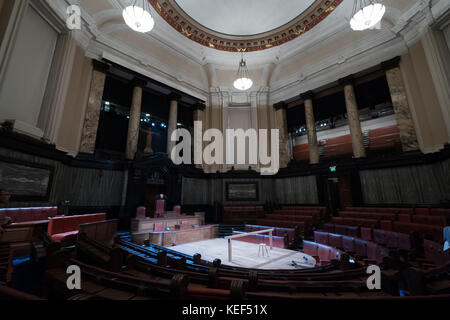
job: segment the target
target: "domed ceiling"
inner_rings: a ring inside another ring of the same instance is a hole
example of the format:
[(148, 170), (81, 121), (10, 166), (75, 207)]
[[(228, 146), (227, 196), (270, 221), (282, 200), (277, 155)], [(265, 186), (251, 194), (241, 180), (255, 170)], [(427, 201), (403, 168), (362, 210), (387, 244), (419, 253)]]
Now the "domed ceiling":
[(154, 8), (172, 27), (185, 36), (202, 45), (219, 50), (232, 52), (241, 51), (249, 52), (267, 49), (283, 44), (300, 36), (314, 27), (332, 13), (343, 0), (244, 0), (148, 0)]

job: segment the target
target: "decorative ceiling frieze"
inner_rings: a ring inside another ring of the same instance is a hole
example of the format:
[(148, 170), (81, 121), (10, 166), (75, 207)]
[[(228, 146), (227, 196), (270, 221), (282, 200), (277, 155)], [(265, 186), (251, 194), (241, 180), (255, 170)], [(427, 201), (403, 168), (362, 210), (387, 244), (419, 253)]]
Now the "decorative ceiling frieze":
[(167, 23), (184, 36), (204, 46), (218, 50), (232, 52), (251, 52), (263, 50), (278, 46), (293, 40), (307, 32), (317, 25), (336, 9), (344, 0), (318, 0), (306, 10), (294, 19), (286, 24), (269, 32), (252, 36), (234, 36), (222, 34), (209, 29), (200, 24), (184, 12), (174, 0), (148, 0), (156, 11)]

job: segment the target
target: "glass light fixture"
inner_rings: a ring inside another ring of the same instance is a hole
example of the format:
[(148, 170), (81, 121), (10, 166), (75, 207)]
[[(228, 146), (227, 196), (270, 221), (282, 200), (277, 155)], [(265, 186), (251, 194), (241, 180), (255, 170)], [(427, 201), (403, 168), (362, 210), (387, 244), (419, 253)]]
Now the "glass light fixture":
[(366, 30), (372, 28), (378, 24), (382, 19), (386, 11), (386, 7), (380, 1), (372, 0), (355, 0), (350, 23), (351, 28), (356, 31), (361, 31)]
[(249, 72), (247, 67), (246, 62), (243, 58), (243, 53), (241, 59), (237, 73), (237, 78), (234, 82), (234, 87), (239, 90), (244, 91), (248, 90), (249, 89), (253, 86), (253, 81), (251, 80)]
[(124, 9), (122, 14), (126, 24), (133, 30), (137, 32), (144, 33), (150, 32), (153, 28), (155, 23), (150, 13), (150, 5), (148, 0), (134, 0), (131, 4)]

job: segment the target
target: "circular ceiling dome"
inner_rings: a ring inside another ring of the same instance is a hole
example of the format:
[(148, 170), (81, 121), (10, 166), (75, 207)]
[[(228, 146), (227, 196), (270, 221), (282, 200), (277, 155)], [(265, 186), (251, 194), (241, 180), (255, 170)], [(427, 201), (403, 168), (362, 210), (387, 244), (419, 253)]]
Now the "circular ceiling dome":
[(310, 7), (316, 0), (255, 0), (175, 0), (179, 7), (189, 16), (203, 26), (213, 31), (227, 35), (242, 36), (249, 36), (264, 33), (278, 28), (288, 23), (297, 17)]
[(218, 50), (233, 52), (250, 52), (268, 49), (293, 40), (312, 29), (324, 20), (341, 4), (344, 0), (148, 0), (159, 15), (178, 32), (193, 41), (204, 46)]

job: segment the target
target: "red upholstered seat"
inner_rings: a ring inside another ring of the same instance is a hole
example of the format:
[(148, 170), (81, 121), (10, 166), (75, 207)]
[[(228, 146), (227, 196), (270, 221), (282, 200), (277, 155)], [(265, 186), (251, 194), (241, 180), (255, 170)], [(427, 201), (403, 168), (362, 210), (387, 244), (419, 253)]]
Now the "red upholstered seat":
[(377, 258), (378, 246), (376, 243), (369, 241), (368, 240), (366, 248), (367, 250), (367, 258), (370, 262), (375, 263), (377, 262)]
[(355, 254), (360, 257), (366, 257), (367, 255), (367, 241), (359, 239), (354, 239), (354, 242)]
[(378, 264), (383, 262), (383, 258), (389, 256), (389, 249), (380, 245), (378, 245), (377, 248), (377, 262)]
[(362, 227), (360, 228), (361, 238), (364, 240), (368, 241), (372, 241), (373, 238), (372, 233), (372, 228), (366, 227)]
[(430, 213), (430, 209), (428, 208), (415, 208), (415, 210), (414, 210), (416, 215), (429, 215)]
[(407, 234), (397, 233), (398, 243), (398, 248), (402, 250), (411, 250), (412, 248), (411, 240), (410, 235)]
[(386, 235), (384, 230), (376, 229), (374, 229), (373, 232), (373, 241), (378, 244), (385, 245), (386, 245), (387, 241)]
[(174, 206), (173, 209), (173, 211), (180, 215), (181, 213), (181, 206)]
[(57, 216), (57, 207), (30, 207), (28, 208), (8, 208), (0, 209), (0, 216), (2, 219), (6, 216), (10, 217), (13, 223), (23, 223), (36, 221), (47, 220), (47, 218)]
[(347, 226), (341, 225), (335, 225), (335, 233), (342, 235), (347, 235)]
[(398, 248), (398, 234), (397, 232), (385, 231), (386, 242), (386, 246), (389, 248)]
[(430, 215), (437, 216), (444, 216), (449, 217), (450, 215), (450, 209), (438, 208), (433, 208), (431, 209), (430, 210)]
[(144, 207), (138, 207), (136, 211), (136, 219), (137, 219), (141, 220), (146, 218), (146, 208)]
[(324, 232), (314, 231), (314, 234), (315, 242), (318, 243), (326, 245), (328, 245), (328, 233)]
[(398, 221), (410, 223), (411, 221), (411, 215), (409, 214), (398, 214), (397, 217), (398, 217)]
[(157, 232), (162, 232), (163, 230), (163, 223), (161, 222), (156, 222), (154, 225), (154, 231)]
[(347, 236), (343, 236), (342, 239), (342, 246), (344, 251), (348, 253), (354, 253), (355, 251), (355, 238)]
[(329, 244), (330, 246), (335, 248), (342, 249), (342, 235), (334, 234), (330, 233), (328, 236)]
[(392, 231), (393, 229), (392, 221), (388, 220), (381, 220), (380, 222), (380, 226), (382, 230), (388, 231)]
[(303, 244), (303, 249), (304, 253), (313, 257), (317, 257), (318, 255), (318, 244), (308, 241), (304, 241)]
[(446, 217), (442, 216), (438, 216), (420, 215), (415, 215), (414, 214), (412, 223), (424, 224), (440, 226), (445, 226), (446, 224)]
[(335, 225), (330, 223), (325, 223), (324, 226), (325, 231), (330, 233), (334, 233), (335, 231)]
[(72, 232), (68, 232), (56, 234), (51, 236), (52, 240), (56, 242), (60, 242), (69, 238), (74, 237), (78, 234), (78, 231), (70, 231)]
[(79, 225), (81, 224), (102, 221), (106, 220), (106, 213), (98, 213), (100, 214), (81, 215), (77, 216), (61, 217), (55, 217), (50, 219), (47, 232), (48, 234), (54, 241), (59, 242), (64, 239), (68, 237), (78, 233)]
[(155, 213), (160, 214), (164, 213), (165, 201), (166, 200), (157, 200), (156, 203), (156, 208)]
[(319, 244), (318, 245), (318, 256), (320, 260), (321, 265), (327, 264), (331, 262), (332, 259), (334, 259), (334, 257), (332, 257), (331, 250), (331, 248), (325, 245)]
[(360, 228), (357, 226), (347, 226), (346, 229), (347, 229), (346, 233), (348, 236), (355, 237), (360, 237)]

